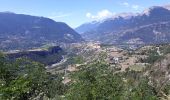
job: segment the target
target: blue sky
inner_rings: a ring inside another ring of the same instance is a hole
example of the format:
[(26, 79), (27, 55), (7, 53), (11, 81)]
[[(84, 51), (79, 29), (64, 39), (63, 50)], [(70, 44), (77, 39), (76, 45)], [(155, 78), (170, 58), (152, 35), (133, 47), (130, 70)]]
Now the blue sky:
[(126, 12), (132, 12), (136, 13), (137, 12), (141, 12), (145, 9), (152, 6), (157, 5), (163, 5), (170, 4), (170, 0), (0, 0), (0, 12), (9, 11), (21, 14), (26, 14), (40, 16), (48, 17), (53, 19), (56, 21), (65, 22), (69, 25), (74, 28), (86, 22), (89, 22), (93, 20), (97, 20), (105, 18), (109, 16), (112, 16), (119, 13)]

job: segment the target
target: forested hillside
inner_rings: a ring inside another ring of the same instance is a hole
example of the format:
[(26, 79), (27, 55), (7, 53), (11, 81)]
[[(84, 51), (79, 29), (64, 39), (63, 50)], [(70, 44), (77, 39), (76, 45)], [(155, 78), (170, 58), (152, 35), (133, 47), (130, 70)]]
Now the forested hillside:
[[(170, 49), (169, 45), (163, 45), (159, 46), (161, 55), (157, 51), (158, 47), (153, 46), (143, 47), (135, 51), (130, 53), (123, 51), (124, 55), (128, 57), (127, 60), (136, 57), (139, 57), (134, 64), (129, 62), (128, 67), (124, 70), (125, 65), (123, 64), (126, 60), (118, 63), (110, 63), (107, 61), (109, 52), (105, 53), (103, 51), (99, 54), (97, 58), (93, 58), (93, 61), (89, 61), (88, 59), (84, 59), (84, 57), (81, 53), (77, 55), (78, 57), (74, 56), (74, 59), (72, 59), (71, 67), (63, 71), (57, 70), (51, 72), (50, 70), (47, 71), (43, 65), (39, 63), (33, 62), (23, 58), (18, 59), (11, 64), (5, 56), (1, 54), (0, 61), (0, 98), (3, 100), (9, 99), (22, 100), (29, 100), (36, 99), (41, 100), (46, 100), (49, 98), (56, 100), (103, 100), (105, 99), (110, 100), (116, 99), (117, 100), (169, 100), (170, 91), (169, 70), (169, 55)], [(105, 46), (101, 48), (106, 48)], [(149, 55), (145, 57), (145, 55)]]

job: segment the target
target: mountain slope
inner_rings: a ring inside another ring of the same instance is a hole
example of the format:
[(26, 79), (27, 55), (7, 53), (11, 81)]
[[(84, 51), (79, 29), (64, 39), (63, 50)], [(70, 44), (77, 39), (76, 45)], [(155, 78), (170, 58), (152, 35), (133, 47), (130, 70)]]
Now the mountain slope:
[[(168, 29), (170, 28), (170, 11), (168, 8), (159, 6), (154, 6), (156, 7), (152, 7), (146, 10), (142, 13), (138, 14), (122, 14), (115, 16), (113, 17), (115, 18), (110, 18), (106, 19), (95, 28), (92, 30), (85, 30), (82, 34), (82, 35), (85, 39), (90, 40), (100, 41), (106, 43), (145, 43), (143, 44), (151, 43), (170, 42), (169, 31)], [(81, 28), (81, 25), (80, 27), (76, 28), (76, 30), (77, 30)]]
[(80, 34), (85, 32), (88, 31), (92, 30), (96, 28), (97, 28), (100, 23), (96, 21), (94, 21), (92, 22), (83, 24), (75, 29), (79, 34), (80, 32)]
[(79, 42), (83, 40), (79, 34), (72, 29), (66, 24), (61, 22), (56, 22), (48, 18), (40, 17), (33, 16), (20, 14), (8, 13), (0, 13), (0, 47), (4, 49), (14, 49), (23, 48), (29, 46), (38, 46), (47, 43), (51, 43), (53, 42), (58, 43), (62, 42), (66, 43), (75, 42)]

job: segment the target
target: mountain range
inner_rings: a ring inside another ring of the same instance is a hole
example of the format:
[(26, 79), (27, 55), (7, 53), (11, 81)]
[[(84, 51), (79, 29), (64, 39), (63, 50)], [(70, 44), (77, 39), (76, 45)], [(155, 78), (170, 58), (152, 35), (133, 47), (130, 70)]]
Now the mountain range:
[(47, 43), (59, 43), (63, 42), (66, 43), (70, 43), (79, 42), (83, 40), (81, 36), (75, 31), (66, 24), (62, 22), (56, 22), (53, 20), (48, 18), (42, 17), (33, 16), (21, 14), (17, 14), (8, 12), (1, 12), (0, 15), (0, 44), (1, 50), (16, 49), (26, 49), (34, 47), (38, 47), (43, 45)]
[(103, 43), (114, 44), (149, 44), (162, 43), (166, 43), (170, 42), (170, 6), (166, 5), (168, 6), (155, 6), (148, 9), (147, 9), (141, 13), (131, 14), (133, 13), (125, 13), (119, 14), (110, 18), (105, 19), (101, 21), (92, 21), (94, 22), (84, 24), (76, 28), (75, 30), (81, 34), (83, 38), (87, 39), (85, 40), (99, 41)]
[(166, 6), (155, 6), (148, 9), (140, 13), (124, 13), (118, 14), (110, 18), (98, 21), (94, 21), (89, 23), (85, 23), (74, 30), (66, 24), (62, 22), (57, 22), (51, 19), (47, 18), (21, 14), (17, 14), (9, 12), (0, 12), (0, 50), (4, 50), (25, 49), (30, 49), (35, 47), (39, 47), (47, 44), (54, 43), (73, 43), (80, 42), (85, 40), (89, 41), (98, 41), (102, 43), (109, 44), (149, 44), (166, 43), (170, 43), (170, 5)]

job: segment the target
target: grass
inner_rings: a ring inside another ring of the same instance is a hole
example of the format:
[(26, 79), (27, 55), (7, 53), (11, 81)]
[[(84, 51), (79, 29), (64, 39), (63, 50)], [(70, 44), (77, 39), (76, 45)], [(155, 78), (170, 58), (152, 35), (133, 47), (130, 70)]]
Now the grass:
[(129, 70), (140, 71), (144, 71), (142, 70), (146, 67), (143, 65), (133, 65), (129, 67), (131, 69)]

